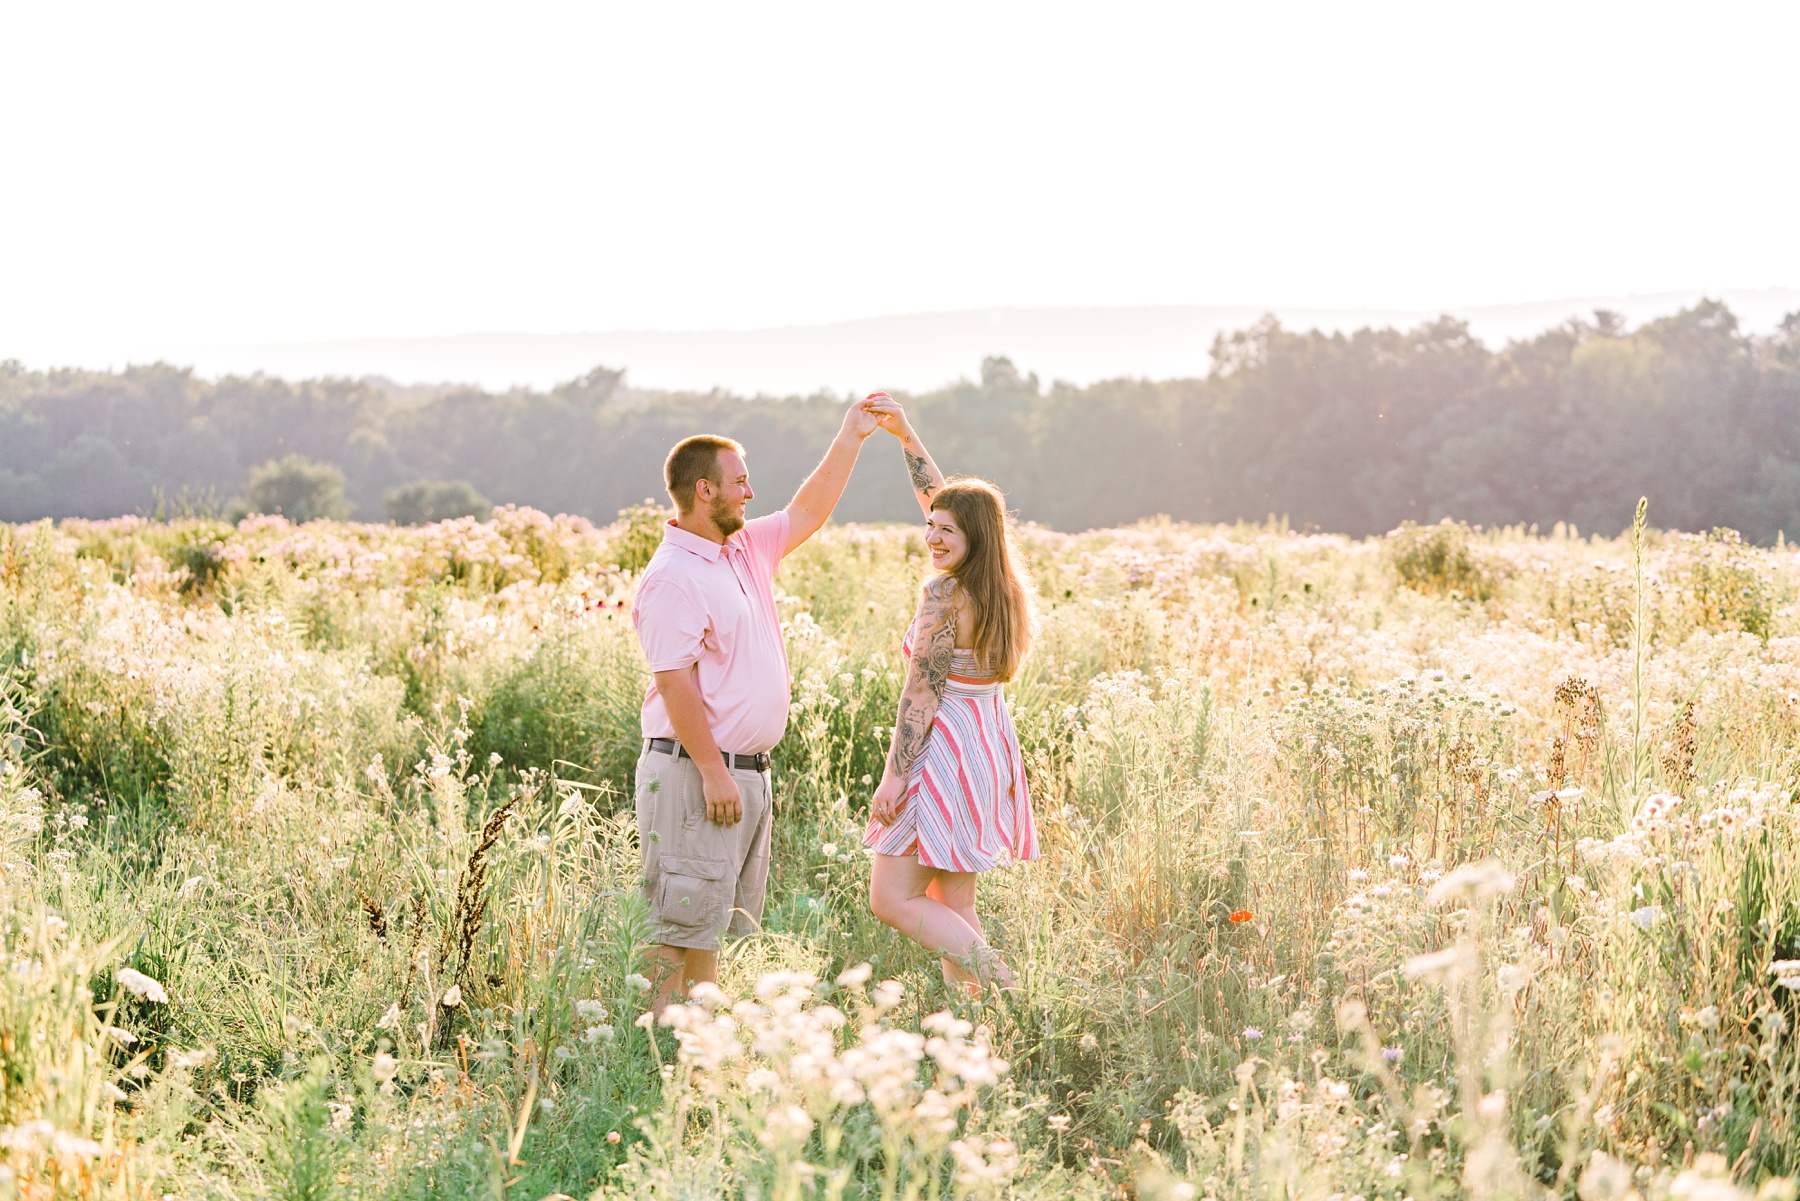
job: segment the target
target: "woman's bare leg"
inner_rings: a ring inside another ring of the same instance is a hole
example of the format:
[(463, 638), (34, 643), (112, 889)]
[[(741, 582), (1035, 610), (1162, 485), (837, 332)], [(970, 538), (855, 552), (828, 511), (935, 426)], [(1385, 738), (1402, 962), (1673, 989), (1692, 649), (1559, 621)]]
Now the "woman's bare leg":
[[(980, 985), (984, 978), (994, 978), (1005, 984), (1011, 983), (1012, 975), (988, 946), (974, 911), (975, 874), (946, 872), (921, 866), (913, 856), (875, 855), (872, 872), (871, 907), (880, 920), (942, 956), (948, 981)], [(971, 974), (963, 966), (966, 962), (974, 965), (978, 974)]]
[[(976, 874), (937, 870), (926, 889), (926, 896), (956, 913), (975, 933), (980, 942), (985, 945), (985, 932), (974, 907)], [(941, 967), (946, 984), (979, 987), (980, 980), (966, 968), (960, 957), (954, 958), (947, 954), (941, 957)]]

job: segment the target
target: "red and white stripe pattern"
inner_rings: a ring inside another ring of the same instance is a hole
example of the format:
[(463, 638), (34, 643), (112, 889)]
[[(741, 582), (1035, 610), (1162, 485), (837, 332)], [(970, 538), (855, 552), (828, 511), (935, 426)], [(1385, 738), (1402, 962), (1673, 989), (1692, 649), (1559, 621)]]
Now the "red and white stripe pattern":
[[(1019, 744), (1000, 682), (978, 675), (973, 652), (959, 649), (953, 653), (952, 672), (941, 698), (927, 743), (909, 778), (904, 809), (892, 826), (870, 821), (862, 841), (881, 855), (915, 854), (922, 866), (957, 872), (983, 872), (1009, 860), (1031, 860), (1039, 856), (1035, 826)], [(901, 653), (911, 661), (912, 632), (909, 628)]]

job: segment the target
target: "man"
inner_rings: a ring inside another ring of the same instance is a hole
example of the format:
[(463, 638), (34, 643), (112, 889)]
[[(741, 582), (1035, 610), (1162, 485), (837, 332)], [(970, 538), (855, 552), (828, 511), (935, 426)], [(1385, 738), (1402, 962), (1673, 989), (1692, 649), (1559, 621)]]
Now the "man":
[(769, 868), (772, 802), (768, 755), (786, 729), (791, 685), (772, 585), (779, 562), (821, 528), (840, 499), (863, 442), (898, 405), (880, 393), (851, 406), (830, 449), (784, 511), (745, 522), (745, 506), (753, 497), (743, 447), (730, 439), (703, 434), (679, 442), (665, 462), (665, 485), (678, 510), (639, 584), (632, 615), (652, 677), (641, 712), (645, 746), (636, 773), (636, 810), (643, 860), (643, 889), (650, 908), (657, 1013), (698, 982), (714, 982), (721, 932), (748, 933), (760, 924)]

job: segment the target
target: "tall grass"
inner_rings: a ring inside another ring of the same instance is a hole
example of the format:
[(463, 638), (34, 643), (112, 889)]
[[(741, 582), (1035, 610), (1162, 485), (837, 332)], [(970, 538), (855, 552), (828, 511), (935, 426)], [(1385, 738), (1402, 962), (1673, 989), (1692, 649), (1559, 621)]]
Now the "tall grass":
[(1794, 555), (1638, 526), (1617, 541), (1440, 526), (1360, 542), (1259, 527), (1142, 526), (1073, 537), (1025, 531), (1040, 594), (1037, 650), (1011, 692), (1047, 854), (983, 880), (984, 919), (1021, 983), (975, 1003), (943, 989), (932, 958), (870, 917), (861, 830), (901, 680), (897, 644), (925, 567), (915, 531), (832, 528), (784, 563), (777, 591), (795, 684), (788, 733), (778, 751), (775, 872), (763, 932), (727, 948), (720, 991), (664, 1029), (646, 1027), (631, 774), (643, 677), (627, 606), (655, 513), (636, 511), (606, 531), (520, 509), (409, 530), (330, 523), (85, 522), (0, 528), (0, 898), (7, 932), (0, 983), (0, 1196), (358, 1197), (1115, 1195), (1304, 1197), (1793, 1195), (1800, 897), (1794, 854), (1800, 723)]

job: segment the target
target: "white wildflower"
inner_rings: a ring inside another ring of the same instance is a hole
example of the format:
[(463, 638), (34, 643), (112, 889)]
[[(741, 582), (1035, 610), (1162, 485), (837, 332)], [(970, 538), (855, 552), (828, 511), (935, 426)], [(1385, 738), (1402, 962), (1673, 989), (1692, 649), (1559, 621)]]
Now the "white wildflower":
[(972, 1192), (985, 1188), (997, 1188), (1008, 1183), (1019, 1169), (1020, 1161), (1017, 1149), (1011, 1141), (1004, 1138), (985, 1139), (975, 1134), (951, 1142), (949, 1149), (956, 1164), (957, 1179), (961, 1189)]
[(1749, 1201), (1750, 1194), (1734, 1184), (1728, 1161), (1721, 1155), (1710, 1153), (1697, 1156), (1691, 1169), (1681, 1172), (1669, 1186), (1669, 1195), (1679, 1201)]
[(1406, 961), (1404, 972), (1408, 979), (1428, 978), (1467, 966), (1472, 958), (1464, 947), (1457, 945), (1434, 952), (1413, 956)]
[(51, 1138), (51, 1151), (61, 1161), (98, 1158), (102, 1154), (103, 1148), (98, 1142), (64, 1132), (58, 1131)]
[(802, 1144), (812, 1132), (815, 1123), (804, 1109), (792, 1104), (773, 1106), (765, 1115), (764, 1126), (760, 1139), (767, 1147), (778, 1145), (792, 1147)]
[[(1635, 1190), (1631, 1168), (1621, 1161), (1601, 1151), (1595, 1150), (1583, 1172), (1576, 1190), (1581, 1201), (1622, 1201)], [(1595, 1112), (1596, 1121), (1600, 1121), (1599, 1112)]]
[(898, 1005), (904, 994), (904, 986), (893, 980), (883, 980), (873, 990), (872, 1003), (877, 1014), (883, 1014)]
[(1517, 964), (1506, 964), (1499, 967), (1497, 973), (1497, 981), (1501, 990), (1510, 995), (1520, 993), (1528, 986), (1533, 974), (1528, 966)]
[(115, 974), (115, 980), (134, 995), (155, 1003), (168, 1003), (169, 999), (161, 983), (143, 973), (131, 968), (121, 968)]
[(1437, 903), (1458, 895), (1480, 900), (1508, 893), (1514, 885), (1514, 877), (1497, 859), (1489, 858), (1478, 863), (1461, 865), (1447, 874), (1433, 887), (1428, 895), (1430, 901)]

